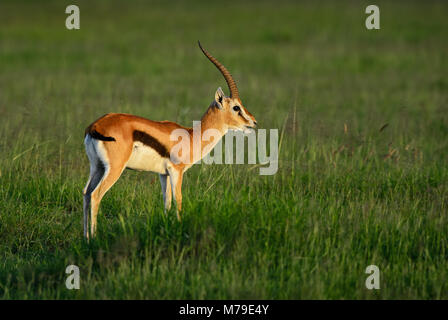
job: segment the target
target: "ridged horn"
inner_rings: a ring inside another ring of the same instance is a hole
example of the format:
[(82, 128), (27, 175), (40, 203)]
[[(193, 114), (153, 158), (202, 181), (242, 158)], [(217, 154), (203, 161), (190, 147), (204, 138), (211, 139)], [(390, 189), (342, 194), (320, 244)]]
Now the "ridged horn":
[(227, 83), (228, 87), (230, 91), (230, 97), (235, 98), (239, 98), (239, 93), (235, 82), (233, 78), (227, 69), (215, 58), (202, 47), (200, 41), (198, 41), (198, 44), (200, 48), (204, 54), (218, 69), (221, 72), (225, 79)]

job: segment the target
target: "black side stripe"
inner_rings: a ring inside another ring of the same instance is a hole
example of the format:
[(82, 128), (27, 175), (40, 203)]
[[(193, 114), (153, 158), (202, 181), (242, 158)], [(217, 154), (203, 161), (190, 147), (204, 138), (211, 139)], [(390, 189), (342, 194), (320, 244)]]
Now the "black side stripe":
[(152, 148), (153, 149), (161, 156), (165, 158), (169, 158), (170, 154), (165, 146), (152, 136), (144, 132), (137, 130), (133, 132), (133, 140), (141, 142), (145, 145)]
[(95, 130), (93, 130), (88, 134), (93, 138), (98, 140), (107, 141), (116, 141), (115, 138), (111, 137), (107, 137), (101, 134)]

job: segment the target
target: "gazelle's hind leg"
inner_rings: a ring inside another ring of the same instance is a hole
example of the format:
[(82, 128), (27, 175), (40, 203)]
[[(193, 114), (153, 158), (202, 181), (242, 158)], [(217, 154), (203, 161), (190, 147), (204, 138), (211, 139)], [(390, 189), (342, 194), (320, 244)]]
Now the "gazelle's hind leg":
[(161, 185), (162, 192), (163, 196), (164, 206), (164, 212), (166, 213), (167, 210), (170, 210), (172, 201), (172, 196), (170, 179), (169, 179), (167, 174), (159, 174)]
[(91, 165), (91, 171), (88, 184), (84, 191), (84, 236), (89, 239), (88, 225), (89, 219), (89, 206), (90, 208), (90, 236), (94, 238), (97, 224), (97, 216), (101, 200), (105, 194), (119, 178), (124, 169), (132, 151), (124, 141), (104, 142), (92, 138), (88, 135), (85, 140), (86, 149)]
[(92, 172), (92, 167), (91, 169), (89, 178), (85, 187), (83, 190), (83, 223), (84, 237), (88, 239), (88, 231), (87, 233), (89, 219), (88, 218), (88, 212), (90, 205), (90, 193), (88, 196), (87, 193), (88, 187), (90, 184), (92, 177), (93, 173)]
[(100, 203), (105, 194), (115, 183), (119, 178), (124, 169), (124, 166), (120, 167), (121, 166), (111, 166), (107, 168), (102, 180), (100, 182), (96, 189), (92, 192), (91, 197), (91, 233), (94, 238), (96, 231), (97, 221), (97, 217)]
[(90, 226), (91, 236), (94, 237), (96, 232), (97, 222), (97, 217), (100, 203), (105, 194), (115, 183), (118, 180), (126, 166), (126, 164), (130, 157), (132, 150), (131, 144), (127, 144), (118, 138), (116, 142), (106, 142), (98, 141), (96, 148), (104, 166), (104, 173), (97, 186), (91, 193), (91, 205)]
[(89, 180), (84, 190), (84, 201), (83, 205), (84, 221), (84, 237), (89, 238), (89, 233), (88, 229), (89, 225), (89, 212), (91, 201), (91, 194), (96, 188), (100, 182), (104, 175), (105, 171), (104, 165), (103, 165), (98, 158), (95, 163), (91, 164), (91, 168)]
[(101, 160), (98, 154), (95, 146), (97, 141), (93, 139), (88, 135), (85, 138), (85, 144), (86, 152), (90, 162), (90, 173), (88, 181), (83, 191), (83, 215), (84, 237), (88, 239), (89, 237), (89, 233), (88, 229), (89, 225), (89, 212), (91, 200), (91, 194), (95, 189), (101, 180), (104, 174), (104, 165)]

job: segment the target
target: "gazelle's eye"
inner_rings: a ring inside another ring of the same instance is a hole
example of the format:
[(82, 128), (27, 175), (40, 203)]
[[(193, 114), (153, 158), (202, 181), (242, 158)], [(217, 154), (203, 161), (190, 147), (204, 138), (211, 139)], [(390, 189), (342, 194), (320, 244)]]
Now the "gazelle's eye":
[(240, 107), (239, 106), (235, 106), (234, 105), (233, 110), (237, 112), (240, 111)]

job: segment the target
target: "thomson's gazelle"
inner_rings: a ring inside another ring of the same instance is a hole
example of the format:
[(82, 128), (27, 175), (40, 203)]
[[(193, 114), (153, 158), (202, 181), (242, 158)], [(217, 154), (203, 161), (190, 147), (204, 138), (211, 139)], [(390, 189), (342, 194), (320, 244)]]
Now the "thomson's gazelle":
[(170, 136), (174, 129), (185, 129), (189, 134), (189, 143), (192, 150), (194, 144), (199, 145), (201, 150), (200, 158), (204, 157), (228, 130), (245, 130), (256, 127), (255, 117), (242, 105), (236, 84), (228, 70), (205, 50), (199, 42), (199, 47), (208, 59), (220, 70), (228, 85), (230, 92), (230, 97), (225, 96), (221, 88), (217, 89), (214, 100), (210, 105), (201, 120), (201, 134), (208, 129), (215, 129), (220, 134), (210, 141), (204, 141), (199, 137), (193, 136), (193, 129), (184, 127), (169, 121), (154, 121), (133, 115), (112, 113), (103, 116), (88, 126), (85, 132), (85, 145), (90, 164), (90, 176), (83, 192), (84, 196), (84, 236), (89, 238), (89, 206), (90, 208), (90, 236), (94, 237), (96, 229), (97, 215), (101, 199), (118, 179), (125, 168), (154, 172), (159, 173), (165, 208), (169, 211), (173, 192), (177, 207), (177, 216), (179, 220), (182, 201), (181, 187), (184, 172), (195, 162), (199, 160), (191, 158), (187, 163), (180, 163), (171, 160), (170, 151), (177, 141), (171, 141)]

